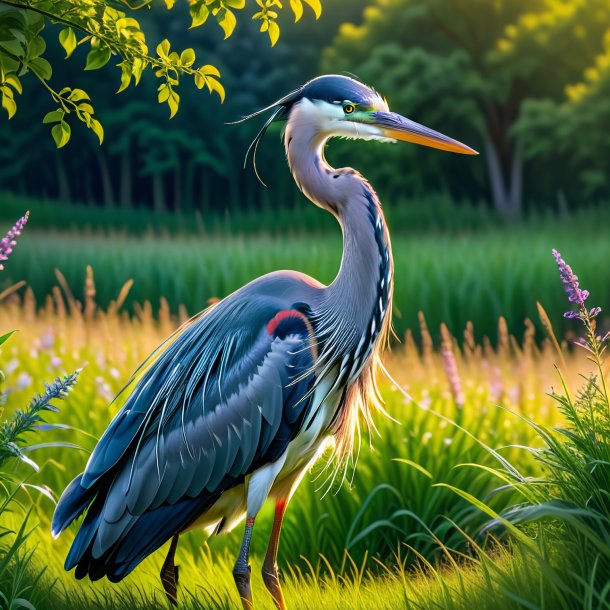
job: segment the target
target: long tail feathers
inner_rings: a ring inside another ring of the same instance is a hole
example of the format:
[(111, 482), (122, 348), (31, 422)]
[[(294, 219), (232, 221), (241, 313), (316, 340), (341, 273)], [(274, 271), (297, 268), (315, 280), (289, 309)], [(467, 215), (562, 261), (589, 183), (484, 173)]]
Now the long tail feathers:
[(82, 473), (72, 481), (64, 491), (58, 502), (53, 516), (51, 529), (53, 537), (57, 538), (63, 530), (67, 528), (71, 523), (81, 515), (94, 498), (96, 491), (95, 489), (86, 489), (81, 486)]

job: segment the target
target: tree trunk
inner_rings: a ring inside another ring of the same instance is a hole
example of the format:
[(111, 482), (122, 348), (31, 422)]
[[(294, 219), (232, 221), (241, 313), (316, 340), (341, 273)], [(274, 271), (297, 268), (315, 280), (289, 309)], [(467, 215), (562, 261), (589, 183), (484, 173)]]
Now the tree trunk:
[(182, 210), (182, 174), (179, 161), (175, 168), (174, 177), (174, 211), (179, 214)]
[(152, 174), (153, 190), (153, 207), (155, 212), (161, 212), (165, 211), (164, 194), (163, 176), (156, 172)]
[(194, 206), (195, 192), (195, 181), (196, 167), (194, 163), (190, 162), (187, 167), (184, 181), (185, 185), (185, 192), (184, 199), (185, 209), (190, 212), (192, 211)]
[(120, 196), (121, 207), (128, 209), (132, 203), (132, 173), (130, 151), (129, 147), (121, 154), (121, 173)]
[(503, 168), (498, 151), (498, 147), (492, 140), (490, 136), (486, 134), (485, 143), (486, 159), (487, 163), (492, 199), (494, 207), (503, 217), (508, 218), (516, 216), (520, 209), (522, 200), (523, 168), (523, 158), (519, 145), (512, 147), (511, 154), (510, 172)]
[(111, 178), (107, 163), (105, 157), (96, 146), (95, 150), (100, 170), (100, 175), (102, 187), (103, 200), (106, 207), (112, 207), (114, 204), (114, 197)]
[(207, 172), (205, 167), (201, 168), (199, 185), (200, 185), (198, 200), (194, 205), (195, 210), (201, 211), (203, 213), (211, 207), (209, 199), (210, 195), (209, 190), (209, 182)]
[(57, 169), (58, 193), (59, 200), (63, 203), (71, 203), (71, 194), (70, 183), (64, 165), (57, 153), (54, 155)]
[(511, 168), (511, 174), (509, 200), (509, 207), (512, 215), (516, 215), (520, 211), (522, 206), (523, 186), (523, 166), (524, 164), (522, 151), (520, 144), (515, 144), (513, 152), (513, 156)]

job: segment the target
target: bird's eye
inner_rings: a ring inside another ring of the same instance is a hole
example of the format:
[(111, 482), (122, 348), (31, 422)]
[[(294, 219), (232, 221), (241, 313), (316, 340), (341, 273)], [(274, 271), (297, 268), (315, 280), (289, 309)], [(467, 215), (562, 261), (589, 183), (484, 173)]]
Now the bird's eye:
[(355, 110), (355, 105), (351, 103), (344, 103), (343, 105), (343, 109), (345, 114), (350, 114), (354, 112)]

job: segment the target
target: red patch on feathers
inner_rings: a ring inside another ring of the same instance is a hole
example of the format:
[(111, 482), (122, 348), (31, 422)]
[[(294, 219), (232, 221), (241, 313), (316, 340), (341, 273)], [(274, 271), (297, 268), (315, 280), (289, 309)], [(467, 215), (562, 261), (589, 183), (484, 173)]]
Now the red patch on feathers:
[(291, 318), (297, 318), (303, 320), (307, 328), (309, 328), (309, 322), (305, 315), (300, 312), (296, 310), (283, 310), (278, 313), (274, 318), (270, 320), (266, 326), (266, 329), (269, 335), (273, 335), (280, 323), (285, 320)]

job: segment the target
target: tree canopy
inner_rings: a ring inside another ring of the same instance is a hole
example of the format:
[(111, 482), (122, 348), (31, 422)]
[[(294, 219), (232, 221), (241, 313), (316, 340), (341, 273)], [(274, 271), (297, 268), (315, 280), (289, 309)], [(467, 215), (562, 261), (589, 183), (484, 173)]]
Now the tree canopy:
[[(608, 55), (604, 48), (610, 36), (610, 2), (606, 0), (471, 0), (467, 3), (450, 0), (375, 0), (365, 14), (364, 23), (359, 27), (344, 25), (334, 43), (326, 52), (323, 64), (325, 69), (340, 67), (354, 72), (389, 95), (392, 102), (414, 118), (463, 138), (483, 152), (479, 167), (450, 160), (438, 161), (446, 167), (454, 166), (458, 180), (466, 182), (471, 193), (478, 183), (501, 213), (509, 215), (517, 212), (524, 198), (525, 159), (548, 158), (556, 150), (557, 138), (564, 142), (560, 149), (573, 145), (578, 149), (591, 150), (582, 133), (560, 124), (558, 112), (582, 117), (584, 99), (597, 97), (594, 92), (608, 76)], [(426, 180), (439, 170), (435, 163), (430, 162)], [(584, 88), (573, 85), (584, 78), (591, 83)], [(554, 127), (548, 134), (543, 132), (551, 121)], [(587, 120), (596, 125), (602, 115)], [(455, 182), (449, 189), (460, 192)]]
[[(18, 109), (15, 94), (23, 94), (22, 77), (33, 74), (58, 107), (44, 115), (43, 122), (52, 124), (52, 136), (59, 149), (69, 141), (71, 134), (70, 118), (75, 117), (93, 131), (101, 143), (103, 138), (103, 127), (95, 117), (90, 95), (83, 89), (67, 86), (55, 90), (51, 85), (52, 65), (45, 53), (47, 45), (43, 33), (47, 21), (61, 26), (57, 36), (68, 60), (79, 45), (89, 45), (84, 70), (99, 70), (114, 57), (119, 60), (116, 66), (120, 73), (120, 84), (117, 93), (139, 83), (144, 71), (152, 71), (159, 82), (157, 89), (157, 102), (168, 105), (171, 119), (179, 108), (180, 96), (177, 89), (181, 78), (190, 76), (199, 90), (204, 87), (224, 100), (225, 93), (217, 66), (197, 62), (195, 50), (190, 47), (176, 52), (167, 38), (157, 44), (154, 53), (149, 52), (146, 35), (137, 17), (139, 12), (151, 8), (151, 0), (0, 0), (0, 93), (2, 105), (11, 119)], [(200, 27), (210, 19), (215, 19), (227, 39), (231, 36), (237, 23), (236, 12), (245, 9), (246, 0), (187, 0), (192, 28)], [(256, 0), (258, 9), (251, 18), (260, 23), (260, 32), (266, 32), (273, 47), (279, 38), (278, 11), (283, 8), (280, 0)], [(303, 16), (303, 4), (309, 5), (318, 19), (321, 12), (321, 0), (290, 0), (290, 6), (296, 22)], [(176, 0), (163, 0), (167, 9), (173, 9)]]
[[(121, 94), (124, 56), (112, 50), (106, 65), (85, 71), (93, 43), (82, 30), (72, 28), (78, 44), (66, 62), (67, 26), (24, 10), (22, 14), (45, 26), (37, 35), (45, 45), (39, 56), (55, 69), (47, 84), (64, 97), (83, 90), (89, 98), (74, 101), (103, 125), (107, 137), (102, 147), (89, 130), (73, 128), (81, 117), (64, 111), (33, 72), (21, 65), (15, 79), (7, 73), (0, 87), (13, 102), (25, 97), (11, 121), (0, 122), (0, 182), (3, 190), (38, 197), (113, 206), (145, 205), (156, 210), (227, 210), (291, 204), (299, 199), (275, 137), (268, 137), (259, 151), (259, 166), (269, 189), (261, 188), (252, 170), (243, 168), (243, 157), (258, 124), (224, 125), (267, 104), (321, 72), (351, 72), (386, 95), (392, 109), (461, 140), (482, 152), (478, 158), (468, 158), (408, 145), (393, 147), (367, 142), (332, 142), (327, 153), (332, 164), (355, 166), (371, 180), (387, 203), (428, 197), (491, 206), (508, 218), (527, 209), (570, 208), (610, 199), (610, 158), (605, 130), (610, 118), (610, 0), (336, 0), (324, 4), (324, 17), (316, 22), (315, 5), (306, 3), (297, 28), (291, 24), (300, 13), (289, 3), (273, 18), (283, 33), (272, 50), (268, 32), (261, 36), (260, 3), (232, 1), (244, 9), (227, 6), (236, 18), (235, 35), (225, 44), (226, 31), (215, 23), (222, 15), (219, 5), (206, 1), (209, 12), (205, 28), (193, 27), (192, 4), (183, 0), (169, 10), (160, 2), (135, 10), (111, 4), (130, 18), (135, 14), (151, 57), (190, 63), (190, 71), (212, 65), (223, 78), (208, 73), (214, 84), (209, 97), (197, 88), (194, 74), (168, 71), (180, 84), (170, 84), (181, 109), (170, 122), (170, 97), (166, 76), (150, 64), (143, 70), (137, 89), (135, 75)], [(73, 145), (54, 152), (49, 126), (63, 139), (61, 121), (71, 126)], [(219, 87), (225, 87), (231, 103), (221, 104)], [(3, 13), (18, 10), (0, 1), (0, 25)], [(16, 38), (1, 26), (0, 41)], [(42, 117), (61, 118), (58, 122), (42, 125)], [(269, 132), (278, 136), (280, 127), (274, 125)]]

